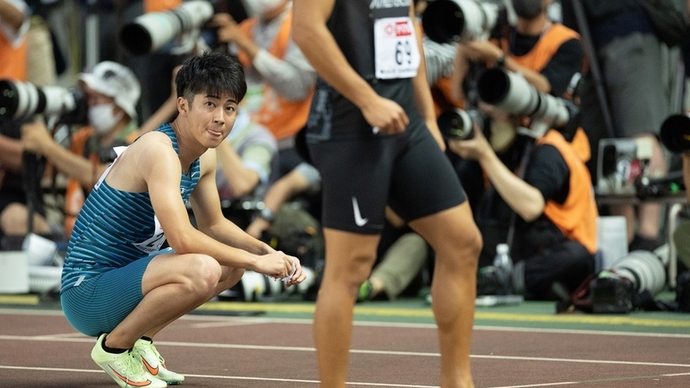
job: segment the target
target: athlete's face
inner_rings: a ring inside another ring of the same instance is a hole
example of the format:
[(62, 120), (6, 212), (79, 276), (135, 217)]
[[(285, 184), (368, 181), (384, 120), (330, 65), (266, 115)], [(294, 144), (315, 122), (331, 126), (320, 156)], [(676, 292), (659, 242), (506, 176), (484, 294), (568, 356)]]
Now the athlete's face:
[(228, 94), (217, 96), (202, 93), (194, 96), (192, 100), (187, 100), (189, 108), (187, 113), (190, 126), (193, 133), (196, 139), (207, 148), (215, 148), (227, 137), (234, 124), (236, 117), (238, 104), (235, 97)]

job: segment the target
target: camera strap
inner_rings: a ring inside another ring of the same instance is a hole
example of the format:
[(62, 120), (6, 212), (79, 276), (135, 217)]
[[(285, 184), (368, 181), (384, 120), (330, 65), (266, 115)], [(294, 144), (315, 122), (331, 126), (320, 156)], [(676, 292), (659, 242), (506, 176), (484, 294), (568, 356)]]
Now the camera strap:
[[(527, 141), (525, 144), (523, 154), (520, 161), (517, 172), (518, 179), (524, 180), (526, 166), (532, 151), (534, 147), (534, 141)], [(510, 248), (511, 252), (513, 248), (512, 243), (514, 236), (516, 217), (516, 213), (513, 209), (511, 216), (509, 227), (507, 235), (506, 242)]]

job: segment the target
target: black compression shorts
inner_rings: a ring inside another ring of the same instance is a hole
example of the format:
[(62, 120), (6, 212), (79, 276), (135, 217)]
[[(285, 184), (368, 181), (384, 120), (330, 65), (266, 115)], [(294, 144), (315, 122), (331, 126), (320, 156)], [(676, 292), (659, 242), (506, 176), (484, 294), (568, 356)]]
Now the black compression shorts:
[(364, 234), (380, 234), (385, 221), (385, 206), (389, 205), (403, 219), (410, 221), (448, 209), (463, 203), (466, 199), (464, 191), (448, 159), (424, 125), (410, 126), (404, 133), (393, 135), (379, 135), (361, 138), (341, 139), (309, 144), (309, 151), (314, 165), (319, 169), (322, 179), (322, 192), (323, 202), (322, 223), (324, 227)]

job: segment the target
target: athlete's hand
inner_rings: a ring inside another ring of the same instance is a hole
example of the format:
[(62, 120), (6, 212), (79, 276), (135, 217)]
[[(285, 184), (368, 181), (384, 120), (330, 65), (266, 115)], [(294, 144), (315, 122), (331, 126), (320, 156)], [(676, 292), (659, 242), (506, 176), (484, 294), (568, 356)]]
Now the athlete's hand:
[(286, 254), (280, 251), (274, 251), (274, 252), (262, 255), (260, 260), (258, 261), (257, 266), (254, 270), (259, 273), (278, 279), (286, 279), (286, 286), (289, 287), (290, 285), (297, 284), (303, 281), (306, 277), (302, 271), (300, 262), (297, 258)]
[(378, 96), (362, 107), (362, 113), (367, 122), (374, 128), (383, 133), (390, 134), (398, 133), (404, 131), (409, 122), (409, 118), (401, 106), (392, 100)]
[[(290, 273), (293, 275), (285, 281), (285, 287), (289, 287), (300, 283), (306, 279), (306, 274), (302, 270), (301, 263), (299, 259), (295, 257), (287, 255), (291, 260), (291, 268)], [(292, 266), (294, 266), (294, 274)]]

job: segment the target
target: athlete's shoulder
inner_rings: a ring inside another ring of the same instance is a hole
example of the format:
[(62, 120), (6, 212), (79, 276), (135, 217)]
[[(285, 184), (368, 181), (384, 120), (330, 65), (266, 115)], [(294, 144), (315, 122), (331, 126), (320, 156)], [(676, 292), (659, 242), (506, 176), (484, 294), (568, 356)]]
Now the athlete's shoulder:
[(166, 134), (162, 132), (158, 131), (151, 131), (141, 135), (136, 141), (134, 141), (129, 147), (136, 148), (155, 148), (163, 146), (172, 148), (172, 141), (170, 137)]

